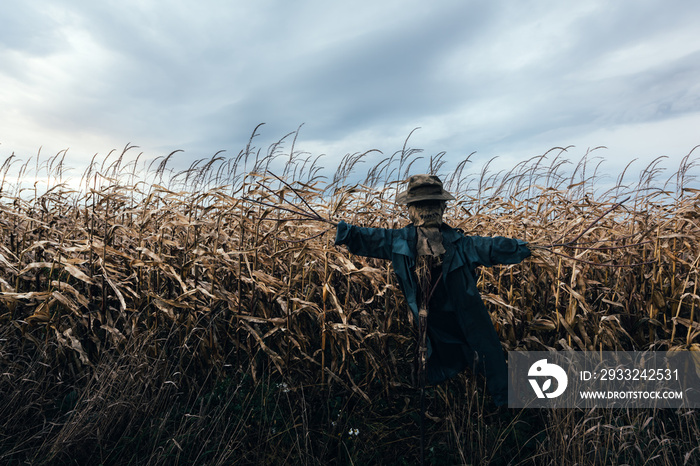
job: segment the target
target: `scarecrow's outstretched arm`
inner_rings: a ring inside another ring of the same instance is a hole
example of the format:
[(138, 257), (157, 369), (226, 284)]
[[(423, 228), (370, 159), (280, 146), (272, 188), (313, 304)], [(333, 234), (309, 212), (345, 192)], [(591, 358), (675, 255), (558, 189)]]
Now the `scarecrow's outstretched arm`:
[(394, 229), (374, 228), (360, 227), (348, 224), (341, 220), (337, 225), (337, 230), (335, 242), (336, 245), (346, 245), (351, 253), (358, 255), (386, 260), (391, 259)]
[(465, 252), (470, 261), (474, 264), (489, 267), (502, 264), (516, 264), (522, 261), (531, 255), (529, 245), (525, 241), (497, 236), (493, 237), (469, 236), (465, 243)]

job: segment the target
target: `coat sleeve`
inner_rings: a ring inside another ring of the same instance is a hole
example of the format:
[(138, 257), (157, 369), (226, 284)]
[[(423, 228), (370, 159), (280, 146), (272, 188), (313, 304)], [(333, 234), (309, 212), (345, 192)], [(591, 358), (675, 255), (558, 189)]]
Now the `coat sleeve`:
[(498, 237), (485, 237), (473, 236), (468, 238), (464, 244), (465, 252), (470, 262), (474, 265), (490, 266), (502, 264), (515, 264), (520, 262), (532, 254), (525, 241), (497, 236)]
[(381, 259), (391, 259), (392, 255), (393, 229), (371, 228), (359, 227), (342, 222), (338, 223), (335, 241), (335, 245), (346, 245), (351, 253), (363, 256)]

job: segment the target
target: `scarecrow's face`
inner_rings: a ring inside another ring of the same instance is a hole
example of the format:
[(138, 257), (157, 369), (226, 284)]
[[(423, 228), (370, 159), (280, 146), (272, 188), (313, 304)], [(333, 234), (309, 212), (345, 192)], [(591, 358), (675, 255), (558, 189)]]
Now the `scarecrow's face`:
[(422, 227), (439, 227), (442, 223), (443, 216), (446, 206), (446, 202), (439, 200), (426, 200), (408, 204), (408, 216), (415, 226)]

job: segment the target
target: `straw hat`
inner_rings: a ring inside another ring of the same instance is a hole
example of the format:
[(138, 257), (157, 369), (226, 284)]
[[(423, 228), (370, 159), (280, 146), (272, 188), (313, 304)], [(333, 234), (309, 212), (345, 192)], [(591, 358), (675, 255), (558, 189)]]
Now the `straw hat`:
[(428, 200), (439, 200), (446, 201), (455, 199), (450, 193), (444, 190), (441, 180), (436, 175), (422, 174), (411, 176), (408, 180), (408, 186), (406, 191), (402, 192), (397, 195), (396, 202), (404, 205), (416, 202)]

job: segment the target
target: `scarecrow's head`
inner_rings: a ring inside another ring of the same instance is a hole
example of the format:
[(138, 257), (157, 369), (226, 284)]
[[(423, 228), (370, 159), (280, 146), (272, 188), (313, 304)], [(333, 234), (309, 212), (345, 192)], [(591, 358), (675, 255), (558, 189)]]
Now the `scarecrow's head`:
[(424, 175), (414, 175), (409, 178), (407, 190), (401, 193), (397, 197), (397, 202), (401, 204), (407, 205), (410, 220), (417, 226), (422, 227), (439, 227), (442, 223), (442, 219), (446, 206), (446, 201), (455, 199), (453, 196), (444, 190), (442, 183), (438, 177), (434, 175), (422, 174)]

